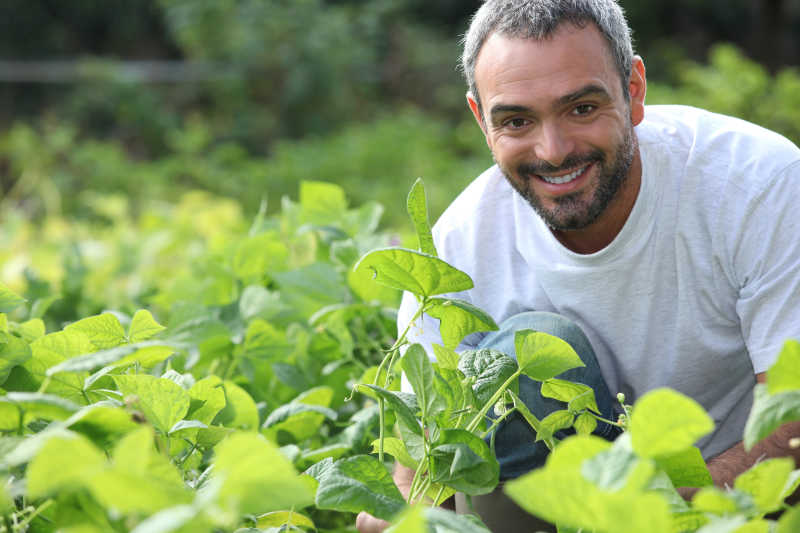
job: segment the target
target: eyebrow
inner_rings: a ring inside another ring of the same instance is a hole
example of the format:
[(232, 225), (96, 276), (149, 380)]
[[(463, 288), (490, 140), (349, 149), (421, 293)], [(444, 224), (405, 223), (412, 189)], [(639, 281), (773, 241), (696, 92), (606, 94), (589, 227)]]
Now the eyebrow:
[[(600, 96), (606, 99), (611, 99), (610, 95), (606, 89), (599, 85), (593, 84), (589, 84), (572, 92), (562, 96), (557, 99), (554, 107), (560, 107), (576, 101), (587, 96)], [(507, 113), (528, 113), (533, 112), (533, 109), (527, 106), (512, 104), (495, 104), (490, 111), (490, 117), (495, 124), (495, 118), (499, 115)]]

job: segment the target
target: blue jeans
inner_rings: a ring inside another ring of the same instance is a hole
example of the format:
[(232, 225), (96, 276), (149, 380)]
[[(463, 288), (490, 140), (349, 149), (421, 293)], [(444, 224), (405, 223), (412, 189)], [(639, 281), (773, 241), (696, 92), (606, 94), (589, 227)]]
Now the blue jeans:
[[(598, 407), (603, 417), (610, 420), (616, 420), (616, 401), (612, 398), (598, 365), (594, 351), (584, 333), (574, 322), (560, 315), (546, 312), (524, 312), (509, 318), (499, 326), (499, 330), (490, 333), (479, 343), (478, 348), (492, 348), (516, 359), (514, 341), (516, 331), (527, 329), (543, 332), (559, 337), (571, 345), (586, 366), (563, 372), (557, 378), (586, 384), (594, 390)], [(536, 433), (522, 417), (515, 412), (498, 425), (495, 436), (495, 450), (500, 466), (500, 481), (517, 477), (544, 464), (549, 451), (543, 441), (535, 442)], [(534, 416), (541, 420), (551, 412), (566, 408), (565, 404), (557, 400), (542, 397), (540, 393), (541, 383), (522, 375), (519, 379), (519, 395)], [(608, 440), (613, 440), (620, 433), (616, 427), (600, 421), (594, 433)], [(572, 433), (572, 429), (555, 433), (561, 439)]]

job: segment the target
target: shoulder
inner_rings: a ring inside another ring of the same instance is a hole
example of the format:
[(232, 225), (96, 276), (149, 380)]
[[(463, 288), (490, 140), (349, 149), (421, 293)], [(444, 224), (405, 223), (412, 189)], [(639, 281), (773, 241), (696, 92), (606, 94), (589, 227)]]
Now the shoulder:
[(708, 172), (744, 190), (757, 191), (766, 186), (774, 177), (800, 162), (800, 149), (789, 140), (777, 133), (752, 123), (736, 118), (688, 106), (646, 106), (645, 120), (637, 129), (637, 136), (641, 145), (670, 153), (681, 162), (686, 170), (696, 173)]

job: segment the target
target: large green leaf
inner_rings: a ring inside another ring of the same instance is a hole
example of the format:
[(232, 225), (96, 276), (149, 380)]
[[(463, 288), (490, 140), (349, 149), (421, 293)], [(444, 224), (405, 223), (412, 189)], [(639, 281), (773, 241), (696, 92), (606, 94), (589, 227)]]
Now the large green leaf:
[(553, 378), (566, 371), (573, 368), (584, 366), (580, 358), (572, 347), (562, 339), (546, 333), (529, 330), (520, 330), (515, 333), (515, 345), (517, 361), (522, 372), (533, 379), (539, 381), (543, 381)]
[(85, 318), (71, 324), (63, 329), (65, 332), (78, 331), (84, 333), (97, 350), (108, 349), (119, 345), (125, 343), (127, 339), (125, 331), (116, 316), (110, 313), (103, 313), (103, 314)]
[(714, 426), (713, 420), (695, 400), (673, 390), (661, 388), (649, 392), (639, 399), (634, 406), (629, 428), (634, 450), (643, 457), (655, 457), (672, 455), (682, 452), (693, 445), (697, 440), (713, 430)]
[(772, 395), (768, 393), (767, 385), (757, 383), (754, 389), (754, 402), (744, 429), (744, 445), (747, 450), (776, 430), (782, 424), (793, 421), (800, 420), (800, 390), (791, 390)]
[(402, 368), (417, 397), (417, 401), (424, 419), (435, 416), (446, 408), (446, 402), (437, 393), (434, 383), (434, 369), (425, 351), (420, 344), (412, 344), (406, 351), (401, 361)]
[(784, 457), (765, 460), (755, 465), (737, 477), (734, 483), (734, 488), (751, 495), (754, 502), (761, 512), (766, 513), (778, 510), (783, 503), (785, 488), (789, 482), (794, 466), (794, 460)]
[(776, 533), (795, 533), (800, 530), (800, 506), (795, 506), (783, 513), (778, 523), (777, 529)]
[(41, 393), (10, 392), (5, 396), (0, 398), (0, 402), (8, 402), (18, 407), (24, 415), (24, 420), (26, 423), (31, 420), (39, 418), (47, 420), (65, 420), (81, 408), (80, 406), (60, 396)]
[(214, 469), (212, 475), (222, 483), (218, 497), (222, 509), (241, 514), (248, 513), (257, 514), (293, 508), (299, 509), (313, 502), (313, 494), (306, 483), (302, 481), (292, 465), (284, 456), (277, 447), (256, 433), (240, 432), (231, 435), (215, 447)]
[(211, 375), (198, 381), (189, 389), (188, 393), (190, 397), (190, 406), (187, 417), (210, 425), (216, 416), (226, 405), (226, 400), (224, 386), (222, 381), (218, 376)]
[(485, 441), (467, 431), (458, 429), (445, 429), (433, 445), (432, 450), (431, 478), (433, 482), (446, 484), (461, 492), (472, 495), (486, 494), (494, 490), (499, 480), (499, 463)]
[(791, 339), (786, 341), (775, 363), (767, 372), (767, 386), (770, 394), (776, 394), (782, 392), (793, 390), (800, 390), (800, 341)]
[(319, 482), (316, 497), (317, 508), (349, 512), (366, 511), (379, 518), (390, 520), (407, 506), (386, 467), (372, 456), (359, 455), (337, 461), (317, 478)]
[(419, 251), (433, 256), (437, 256), (437, 254), (432, 237), (430, 224), (428, 218), (427, 202), (426, 198), (424, 185), (421, 179), (417, 179), (413, 185), (407, 199), (407, 210), (415, 229), (419, 244)]
[(96, 475), (102, 471), (106, 463), (105, 454), (84, 437), (77, 434), (70, 437), (54, 437), (47, 440), (27, 467), (27, 489), (29, 497), (34, 499), (53, 494), (58, 494), (68, 490), (76, 490), (82, 488)]
[(567, 439), (552, 452), (544, 468), (538, 469), (507, 483), (504, 490), (516, 503), (529, 512), (560, 527), (583, 528), (589, 531), (599, 531), (621, 533), (668, 533), (672, 531), (669, 507), (666, 501), (661, 495), (651, 492), (635, 490), (635, 486), (614, 491), (602, 488), (582, 475), (584, 461), (595, 456), (611, 444), (592, 436), (580, 436)]
[(408, 291), (417, 295), (426, 297), (444, 293), (464, 291), (473, 287), (473, 282), (468, 275), (436, 257), (416, 251), (400, 248), (386, 248), (372, 251), (363, 256), (353, 268), (357, 271), (365, 270), (371, 271), (376, 282), (396, 289)]
[[(517, 364), (512, 358), (496, 350), (485, 348), (484, 349), (463, 351), (458, 362), (458, 368), (467, 378), (474, 378), (472, 389), (479, 404), (484, 405), (518, 369)], [(512, 390), (517, 390), (517, 387), (512, 387)]]
[(456, 299), (431, 298), (431, 306), (426, 311), (429, 316), (440, 320), (440, 333), (445, 347), (453, 351), (467, 335), (477, 332), (498, 330), (497, 326), (493, 319), (484, 311), (464, 300)]
[(119, 389), (128, 400), (141, 409), (147, 419), (157, 430), (166, 435), (175, 424), (184, 418), (190, 406), (190, 397), (187, 391), (169, 379), (142, 374), (143, 375), (124, 375), (112, 376)]
[(51, 376), (63, 372), (84, 372), (107, 366), (126, 366), (138, 362), (144, 367), (148, 368), (166, 359), (183, 347), (160, 341), (149, 341), (145, 340), (134, 344), (126, 344), (81, 355), (68, 359), (57, 365), (50, 367), (47, 371), (47, 375)]
[(424, 507), (424, 513), (427, 523), (434, 533), (489, 533), (489, 530), (473, 515), (466, 514), (466, 515), (457, 514), (440, 507)]
[(588, 386), (584, 384), (553, 378), (542, 383), (541, 390), (541, 396), (548, 398), (552, 398), (569, 404), (579, 398), (578, 402), (570, 406), (571, 410), (577, 411), (583, 408), (587, 408), (598, 414), (600, 413), (595, 400), (594, 391)]
[(654, 458), (657, 464), (669, 477), (672, 483), (676, 487), (699, 487), (711, 485), (713, 481), (700, 451), (697, 447), (691, 446), (684, 450), (671, 455), (661, 456)]

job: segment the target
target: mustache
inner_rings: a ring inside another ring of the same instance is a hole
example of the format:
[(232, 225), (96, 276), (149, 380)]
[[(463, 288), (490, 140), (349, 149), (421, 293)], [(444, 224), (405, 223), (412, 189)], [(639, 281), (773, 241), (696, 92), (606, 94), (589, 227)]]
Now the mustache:
[(584, 154), (571, 154), (564, 159), (560, 165), (555, 166), (545, 161), (527, 162), (520, 163), (517, 167), (517, 171), (519, 175), (530, 174), (552, 174), (567, 171), (590, 163), (603, 161), (604, 157), (601, 151), (597, 150)]

